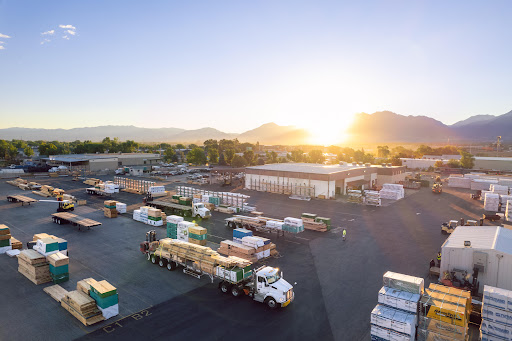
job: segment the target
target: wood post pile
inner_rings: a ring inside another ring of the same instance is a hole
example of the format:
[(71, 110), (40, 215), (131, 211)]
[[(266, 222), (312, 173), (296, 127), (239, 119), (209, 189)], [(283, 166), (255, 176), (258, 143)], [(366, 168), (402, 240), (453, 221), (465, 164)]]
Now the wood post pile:
[(19, 185), (27, 185), (27, 180), (21, 179), (22, 178), (17, 178), (13, 180), (9, 180), (5, 182), (7, 183), (14, 186), (19, 187)]

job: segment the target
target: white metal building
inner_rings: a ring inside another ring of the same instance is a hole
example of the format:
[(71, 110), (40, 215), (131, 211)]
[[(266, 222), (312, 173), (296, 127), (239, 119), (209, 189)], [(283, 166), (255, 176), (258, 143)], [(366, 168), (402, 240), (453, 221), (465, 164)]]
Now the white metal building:
[[(479, 269), (478, 276), (480, 291), (482, 291), (484, 285), (489, 285), (508, 290), (512, 290), (512, 230), (504, 227), (496, 226), (459, 226), (455, 230), (444, 243), (442, 246), (441, 275), (446, 271), (452, 271), (455, 269), (465, 270), (472, 275), (475, 267)], [(465, 246), (465, 242), (469, 242), (471, 246)]]
[(512, 157), (475, 157), (474, 169), (493, 170), (508, 171), (512, 171)]

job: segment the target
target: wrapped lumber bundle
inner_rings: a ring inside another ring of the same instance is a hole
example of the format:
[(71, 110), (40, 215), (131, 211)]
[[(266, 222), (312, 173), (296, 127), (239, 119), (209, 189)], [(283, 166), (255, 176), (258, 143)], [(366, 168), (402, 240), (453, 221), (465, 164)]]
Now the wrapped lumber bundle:
[(415, 340), (417, 319), (415, 314), (402, 311), (398, 309), (379, 304), (372, 310), (370, 319), (371, 323), (371, 330), (372, 340), (375, 336), (380, 337), (385, 340), (408, 340), (412, 341)]
[(264, 258), (264, 254), (263, 250), (264, 246), (264, 240), (260, 238), (251, 236), (247, 236), (249, 237), (243, 237), (242, 240), (242, 245), (243, 245), (254, 248), (255, 250), (255, 256), (256, 256), (258, 260)]
[(3, 254), (8, 251), (12, 250), (11, 241), (12, 243), (12, 238), (9, 227), (3, 224), (0, 224), (0, 254)]
[(249, 230), (242, 228), (237, 228), (233, 230), (233, 240), (234, 242), (242, 244), (242, 239), (245, 237), (249, 236), (253, 236), (253, 232)]
[(484, 205), (484, 210), (488, 211), (497, 212), (499, 207), (499, 203), (500, 199), (499, 194), (491, 193), (487, 193), (485, 194)]
[(127, 205), (125, 203), (117, 202), (116, 203), (116, 209), (118, 213), (122, 214), (127, 212)]
[(166, 191), (164, 186), (151, 186), (148, 191), (151, 195), (153, 198), (167, 196), (168, 194)]
[(315, 220), (316, 223), (322, 222), (326, 225), (327, 229), (327, 230), (331, 230), (331, 218), (320, 217), (316, 217)]
[(188, 242), (193, 244), (205, 246), (206, 245), (207, 237), (207, 229), (202, 227), (196, 226), (192, 226), (188, 228)]
[(201, 270), (211, 274), (213, 274), (215, 270), (216, 259), (215, 256), (218, 256), (218, 253), (207, 247), (173, 239), (168, 238), (160, 240), (159, 249), (155, 252), (159, 256), (161, 255), (168, 258), (172, 255), (174, 255), (182, 262), (187, 261), (192, 261), (197, 270)]
[(505, 186), (497, 184), (491, 184), (490, 186), (490, 190), (494, 193), (502, 195), (507, 195), (509, 194), (509, 190), (508, 186)]
[(496, 179), (473, 179), (471, 183), (471, 190), (484, 190), (488, 191), (489, 190), (491, 185), (494, 184), (498, 184), (498, 180)]
[(59, 252), (59, 244), (57, 238), (48, 237), (43, 239), (39, 239), (36, 241), (36, 245), (32, 248), (35, 250), (45, 257), (52, 254)]
[(37, 285), (53, 281), (52, 280), (49, 270), (49, 264), (46, 259), (46, 257), (42, 255), (38, 252), (34, 250), (22, 250), (18, 256), (18, 271), (26, 277), (35, 284)]
[(105, 217), (110, 218), (117, 218), (118, 213), (116, 207), (117, 201), (113, 200), (107, 200), (105, 201), (104, 202), (104, 206), (103, 208)]
[(258, 260), (257, 256), (255, 255), (256, 251), (253, 247), (245, 246), (229, 240), (221, 241), (218, 251), (221, 254), (229, 256), (234, 256), (245, 259), (251, 262), (256, 263)]
[(59, 252), (58, 252), (51, 255), (47, 256), (47, 260), (49, 263), (49, 267), (50, 275), (52, 279), (55, 284), (59, 284), (69, 280), (69, 258), (65, 255)]
[(505, 219), (508, 221), (512, 221), (512, 200), (507, 200), (506, 204)]
[(105, 319), (108, 319), (115, 316), (119, 314), (119, 301), (118, 296), (117, 289), (108, 282), (104, 280), (98, 282), (94, 280), (89, 280), (90, 288), (89, 294), (92, 299), (93, 298)]
[(448, 179), (448, 187), (461, 188), (463, 188), (470, 189), (471, 187), (472, 178), (457, 176), (451, 175)]
[(383, 281), (384, 285), (391, 288), (409, 292), (416, 294), (422, 294), (424, 291), (424, 281), (422, 278), (396, 273), (388, 271), (383, 275)]
[(155, 208), (149, 208), (148, 211), (148, 224), (154, 226), (163, 226), (162, 213), (163, 212), (159, 209)]
[(483, 292), (482, 321), (480, 331), (482, 340), (510, 340), (512, 333), (512, 327), (511, 323), (512, 319), (512, 291), (485, 285)]
[(244, 267), (240, 267), (236, 266), (232, 267), (219, 266), (215, 267), (215, 274), (218, 276), (223, 278), (228, 281), (236, 283), (240, 282), (240, 281), (249, 277), (252, 275), (252, 270), (250, 269), (250, 265)]
[(102, 321), (105, 319), (92, 298), (79, 291), (69, 291), (65, 297), (61, 299), (61, 306), (69, 312), (76, 318), (86, 326), (88, 326)]
[(304, 224), (302, 219), (295, 218), (291, 217), (288, 217), (284, 219), (284, 223), (282, 226), (282, 230), (293, 233), (298, 233), (304, 231)]
[(173, 215), (166, 217), (167, 225), (167, 238), (177, 239), (178, 237), (178, 223), (184, 221), (183, 217)]

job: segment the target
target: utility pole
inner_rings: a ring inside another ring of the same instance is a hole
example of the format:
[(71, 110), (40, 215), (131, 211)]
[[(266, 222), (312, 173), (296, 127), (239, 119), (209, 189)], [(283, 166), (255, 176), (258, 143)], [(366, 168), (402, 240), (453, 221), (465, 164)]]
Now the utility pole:
[(501, 136), (497, 136), (497, 140), (496, 144), (497, 148), (497, 156), (499, 156), (499, 148), (501, 144)]

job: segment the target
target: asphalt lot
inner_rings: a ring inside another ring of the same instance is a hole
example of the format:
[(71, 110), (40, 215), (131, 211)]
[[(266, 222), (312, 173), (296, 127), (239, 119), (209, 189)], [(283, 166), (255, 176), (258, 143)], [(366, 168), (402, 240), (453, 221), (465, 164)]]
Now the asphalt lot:
[[(243, 191), (251, 196), (250, 202), (267, 216), (282, 218), (308, 212), (332, 218), (333, 226), (347, 228), (347, 241), (342, 241), (339, 227), (327, 233), (306, 231), (298, 235), (281, 238), (270, 235), (283, 257), (266, 261), (269, 265), (279, 267), (284, 273), (284, 278), (294, 285), (296, 300), (284, 310), (272, 311), (248, 298), (235, 299), (222, 293), (205, 278), (199, 280), (176, 271), (171, 273), (147, 262), (139, 251), (139, 244), (152, 227), (133, 221), (129, 215), (113, 219), (104, 218), (101, 209), (104, 198), (85, 195), (85, 184), (66, 178), (47, 178), (37, 180), (61, 188), (81, 199), (88, 199), (88, 205), (76, 207), (75, 213), (99, 221), (104, 225), (82, 232), (69, 225), (58, 225), (51, 222), (50, 215), (57, 208), (51, 203), (36, 203), (29, 206), (8, 203), (4, 196), (11, 194), (23, 194), (38, 199), (42, 197), (18, 189), (1, 181), (0, 186), (0, 223), (8, 224), (14, 237), (25, 243), (36, 233), (46, 232), (68, 240), (70, 256), (70, 281), (61, 285), (68, 290), (75, 290), (77, 281), (91, 276), (97, 280), (105, 279), (118, 288), (120, 300), (120, 316), (93, 326), (85, 327), (41, 289), (52, 283), (36, 286), (17, 272), (17, 260), (4, 255), (0, 256), (3, 292), (8, 294), (0, 306), (1, 325), (0, 339), (34, 340), (107, 339), (133, 339), (139, 336), (148, 339), (231, 339), (239, 328), (244, 328), (244, 339), (339, 340), (369, 340), (369, 314), (377, 302), (377, 294), (382, 284), (382, 274), (388, 270), (427, 278), (429, 261), (433, 258), (446, 238), (440, 231), (440, 224), (450, 219), (477, 218), (483, 211), (481, 202), (469, 200), (469, 191), (446, 188), (442, 195), (432, 194), (429, 189), (408, 192), (406, 198), (386, 207), (369, 207), (335, 201), (315, 200), (308, 202), (289, 199), (282, 195)], [(233, 236), (222, 222), (228, 215), (214, 212), (211, 220), (197, 222), (208, 229), (209, 241), (217, 243)], [(141, 196), (122, 192), (112, 197), (135, 208), (141, 201)], [(164, 229), (153, 227), (159, 238), (166, 236)], [(168, 190), (183, 183), (167, 184)]]

